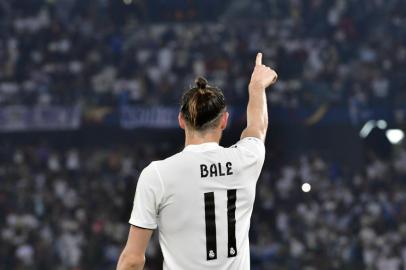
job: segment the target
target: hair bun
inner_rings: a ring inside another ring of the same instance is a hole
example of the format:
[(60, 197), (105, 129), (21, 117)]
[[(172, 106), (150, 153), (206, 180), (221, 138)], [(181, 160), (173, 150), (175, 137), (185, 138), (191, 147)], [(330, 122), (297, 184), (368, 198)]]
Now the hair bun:
[(208, 82), (205, 78), (201, 77), (198, 77), (195, 81), (196, 86), (200, 89), (205, 89), (208, 83)]

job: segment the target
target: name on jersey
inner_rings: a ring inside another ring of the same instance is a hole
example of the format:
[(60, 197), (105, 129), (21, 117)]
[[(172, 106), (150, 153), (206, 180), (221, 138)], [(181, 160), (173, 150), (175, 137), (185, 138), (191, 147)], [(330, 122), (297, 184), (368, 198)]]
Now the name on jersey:
[(200, 165), (201, 176), (202, 178), (211, 177), (216, 177), (220, 176), (233, 175), (232, 167), (232, 163), (230, 162), (226, 162), (225, 164), (219, 163), (214, 163), (209, 165), (203, 164)]

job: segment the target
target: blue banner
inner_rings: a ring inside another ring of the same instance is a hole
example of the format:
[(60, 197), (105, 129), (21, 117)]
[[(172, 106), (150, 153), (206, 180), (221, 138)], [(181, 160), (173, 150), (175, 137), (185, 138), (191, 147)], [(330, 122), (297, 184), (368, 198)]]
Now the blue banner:
[(122, 128), (129, 129), (141, 127), (154, 128), (171, 128), (178, 127), (178, 116), (179, 110), (175, 107), (153, 106), (155, 107), (137, 106), (123, 106), (120, 111), (120, 125)]
[(36, 106), (32, 107), (22, 106), (8, 106), (0, 108), (0, 132), (26, 131), (37, 130), (66, 130), (77, 129), (80, 127), (81, 119), (81, 110), (80, 106), (72, 106), (68, 107), (56, 106)]

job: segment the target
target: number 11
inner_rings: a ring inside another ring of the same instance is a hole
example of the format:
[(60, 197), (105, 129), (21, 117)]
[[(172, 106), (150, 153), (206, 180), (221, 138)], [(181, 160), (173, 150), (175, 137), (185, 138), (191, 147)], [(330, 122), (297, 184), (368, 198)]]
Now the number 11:
[[(206, 250), (207, 260), (213, 260), (217, 259), (217, 249), (216, 234), (215, 211), (215, 207), (214, 192), (204, 193), (205, 213), (206, 237)], [(231, 190), (227, 190), (227, 210), (228, 232), (228, 257), (234, 257), (237, 255), (236, 238), (235, 234), (236, 218), (235, 219), (236, 201), (237, 196), (236, 193), (236, 188)]]

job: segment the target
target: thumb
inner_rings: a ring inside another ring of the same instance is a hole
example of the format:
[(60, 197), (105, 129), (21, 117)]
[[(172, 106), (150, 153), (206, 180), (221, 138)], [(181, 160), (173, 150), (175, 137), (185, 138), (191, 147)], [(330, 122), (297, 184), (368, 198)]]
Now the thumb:
[(255, 64), (258, 65), (262, 65), (262, 53), (259, 52), (256, 57), (256, 59)]

